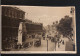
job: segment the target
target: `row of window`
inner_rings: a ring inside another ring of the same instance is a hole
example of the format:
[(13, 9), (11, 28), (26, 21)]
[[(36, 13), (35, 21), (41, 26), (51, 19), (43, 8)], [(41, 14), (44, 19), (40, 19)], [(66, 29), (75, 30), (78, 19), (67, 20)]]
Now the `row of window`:
[(6, 7), (2, 9), (2, 14), (9, 17), (22, 19), (24, 18), (25, 13), (21, 11), (17, 10), (13, 8), (10, 8)]

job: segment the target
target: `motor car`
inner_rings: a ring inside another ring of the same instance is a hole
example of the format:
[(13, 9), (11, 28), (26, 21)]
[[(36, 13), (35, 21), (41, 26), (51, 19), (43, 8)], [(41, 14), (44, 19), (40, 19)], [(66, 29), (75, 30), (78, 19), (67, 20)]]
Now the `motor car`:
[(41, 44), (41, 39), (40, 38), (36, 38), (34, 41), (34, 46), (39, 47)]
[(44, 35), (43, 40), (45, 40), (45, 36)]

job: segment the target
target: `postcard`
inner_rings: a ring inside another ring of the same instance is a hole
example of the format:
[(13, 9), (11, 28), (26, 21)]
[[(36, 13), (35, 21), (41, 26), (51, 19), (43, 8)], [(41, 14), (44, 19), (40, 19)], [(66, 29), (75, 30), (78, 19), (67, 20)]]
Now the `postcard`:
[(59, 53), (76, 54), (77, 52), (76, 35), (76, 21), (75, 10), (75, 6), (27, 6), (11, 5), (1, 5), (1, 53), (4, 54), (18, 54), (16, 53), (21, 54), (39, 54), (37, 53), (41, 54), (44, 53), (46, 54), (51, 53), (56, 54), (54, 53)]

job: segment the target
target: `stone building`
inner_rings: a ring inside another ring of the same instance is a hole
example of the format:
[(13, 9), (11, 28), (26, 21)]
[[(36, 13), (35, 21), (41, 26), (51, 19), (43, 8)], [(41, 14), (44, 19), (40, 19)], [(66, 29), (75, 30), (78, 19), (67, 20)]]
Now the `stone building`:
[(30, 43), (33, 39), (31, 38), (33, 38), (37, 35), (35, 34), (42, 35), (43, 29), (43, 24), (41, 23), (35, 23), (28, 19), (25, 19), (25, 12), (22, 10), (16, 7), (8, 6), (2, 6), (2, 49), (3, 51), (17, 49), (15, 48), (20, 48), (25, 45), (28, 45), (25, 43)]
[(20, 9), (16, 7), (4, 6), (2, 6), (2, 50), (10, 50), (16, 48), (18, 40), (18, 31), (19, 33), (18, 29), (19, 31), (19, 26), (20, 22), (23, 22), (25, 18), (25, 12)]
[(24, 24), (24, 29), (26, 29), (26, 33), (25, 31), (23, 36), (24, 40), (23, 46), (24, 48), (27, 47), (29, 48), (31, 46), (35, 44), (33, 43), (35, 38), (37, 37), (35, 36), (39, 36), (42, 37), (43, 31), (43, 24), (41, 23), (32, 22), (31, 20), (26, 19), (26, 22)]

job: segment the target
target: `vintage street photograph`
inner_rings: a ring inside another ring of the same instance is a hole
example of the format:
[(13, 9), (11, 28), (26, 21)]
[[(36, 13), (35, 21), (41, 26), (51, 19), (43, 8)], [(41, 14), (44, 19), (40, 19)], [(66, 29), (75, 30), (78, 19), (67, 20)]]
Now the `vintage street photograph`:
[(52, 6), (27, 6), (11, 5), (2, 5), (1, 8), (1, 26), (2, 24), (1, 29), (2, 29), (1, 32), (2, 33), (1, 40), (1, 53), (75, 53), (77, 52), (76, 37), (76, 24), (75, 7), (73, 6), (54, 6), (56, 7)]

